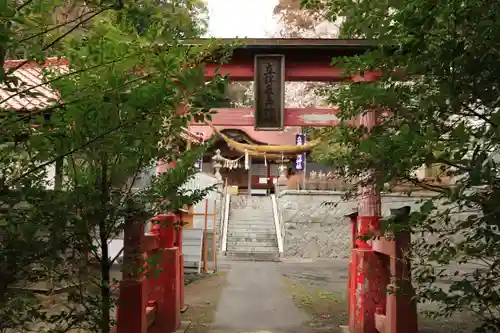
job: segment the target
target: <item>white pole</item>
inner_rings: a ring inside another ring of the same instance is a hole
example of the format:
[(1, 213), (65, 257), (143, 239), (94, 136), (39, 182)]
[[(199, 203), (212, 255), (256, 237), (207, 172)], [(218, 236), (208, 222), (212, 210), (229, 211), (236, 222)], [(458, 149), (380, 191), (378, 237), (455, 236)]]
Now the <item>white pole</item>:
[[(303, 180), (305, 186), (306, 175), (307, 165), (307, 157), (306, 159), (307, 153), (302, 153), (304, 154), (304, 158), (303, 175)], [(302, 130), (301, 131), (301, 132), (304, 137), (304, 143), (302, 144), (306, 144), (307, 138), (306, 140), (306, 135), (304, 134)]]

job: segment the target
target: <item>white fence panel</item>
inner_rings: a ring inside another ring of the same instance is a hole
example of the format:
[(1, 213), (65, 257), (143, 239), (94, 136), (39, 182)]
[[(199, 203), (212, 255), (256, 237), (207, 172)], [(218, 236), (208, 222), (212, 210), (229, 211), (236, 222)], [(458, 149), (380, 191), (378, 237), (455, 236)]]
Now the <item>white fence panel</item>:
[(186, 272), (194, 271), (200, 274), (202, 262), (203, 231), (203, 229), (183, 229), (183, 241), (182, 248), (184, 260), (184, 267)]
[[(209, 200), (206, 201), (204, 200), (201, 201), (193, 207), (193, 213), (195, 214), (193, 217), (193, 228), (199, 228), (203, 229), (205, 225), (205, 212), (207, 209), (207, 226), (210, 231), (213, 227), (213, 215), (216, 214), (216, 201), (218, 197), (217, 189), (214, 190), (209, 192), (209, 194), (204, 198)], [(213, 176), (203, 172), (198, 172), (192, 180), (185, 185), (187, 189), (203, 189), (209, 187), (218, 183), (217, 179)], [(206, 206), (208, 202), (208, 208)], [(202, 214), (204, 215), (197, 215)]]

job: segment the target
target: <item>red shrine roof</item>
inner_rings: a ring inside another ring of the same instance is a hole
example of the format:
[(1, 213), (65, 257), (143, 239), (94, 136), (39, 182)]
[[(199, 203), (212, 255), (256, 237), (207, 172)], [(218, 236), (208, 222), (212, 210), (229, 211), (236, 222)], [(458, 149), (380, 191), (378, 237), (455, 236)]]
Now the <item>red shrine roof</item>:
[[(274, 145), (295, 145), (296, 135), (301, 132), (299, 127), (291, 127), (287, 128), (283, 131), (258, 131), (252, 126), (215, 126), (219, 131), (230, 130), (238, 130), (242, 131), (253, 140), (267, 144)], [(192, 133), (201, 133), (203, 136), (203, 140), (207, 140), (215, 133), (211, 127), (202, 125), (190, 125), (188, 130)]]
[[(4, 83), (0, 85), (0, 107), (4, 109), (15, 110), (32, 110), (49, 107), (54, 101), (59, 99), (58, 93), (51, 88), (49, 84), (45, 83), (43, 77), (42, 68), (37, 63), (31, 62), (25, 63), (25, 60), (6, 60), (4, 63), (5, 70), (16, 70), (11, 74), (18, 79), (17, 85), (12, 87), (14, 91), (10, 91), (8, 86)], [(49, 67), (54, 66), (63, 73), (68, 71), (68, 65), (67, 61), (56, 58), (48, 58), (45, 63), (44, 67)], [(35, 96), (29, 96), (25, 94), (20, 94), (21, 91), (35, 93)], [(17, 69), (15, 69), (18, 66), (22, 66)]]
[[(55, 58), (47, 58), (43, 67), (35, 62), (27, 62), (24, 60), (4, 60), (4, 68), (6, 71), (14, 69), (12, 75), (18, 79), (16, 86), (11, 85), (10, 90), (8, 85), (4, 83), (0, 85), (0, 108), (9, 110), (22, 111), (30, 111), (50, 107), (55, 100), (59, 100), (60, 96), (50, 85), (50, 83), (44, 81), (43, 72), (43, 68), (56, 68), (62, 73), (66, 73), (69, 71), (68, 60)], [(198, 140), (200, 139), (187, 129), (183, 128), (182, 138), (193, 140)], [(34, 95), (30, 96), (19, 93), (23, 91), (34, 93)]]

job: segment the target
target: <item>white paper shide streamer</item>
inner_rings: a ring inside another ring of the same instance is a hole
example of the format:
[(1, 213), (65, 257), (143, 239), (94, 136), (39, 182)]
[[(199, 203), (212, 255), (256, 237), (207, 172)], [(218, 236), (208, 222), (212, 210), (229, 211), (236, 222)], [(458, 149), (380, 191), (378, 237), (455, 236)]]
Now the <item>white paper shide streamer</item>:
[(241, 157), (239, 158), (234, 160), (223, 158), (223, 168), (226, 168), (230, 170), (239, 168), (240, 166), (240, 162), (238, 161), (242, 158)]
[(249, 157), (248, 150), (245, 150), (245, 170), (249, 170), (250, 166), (249, 165)]

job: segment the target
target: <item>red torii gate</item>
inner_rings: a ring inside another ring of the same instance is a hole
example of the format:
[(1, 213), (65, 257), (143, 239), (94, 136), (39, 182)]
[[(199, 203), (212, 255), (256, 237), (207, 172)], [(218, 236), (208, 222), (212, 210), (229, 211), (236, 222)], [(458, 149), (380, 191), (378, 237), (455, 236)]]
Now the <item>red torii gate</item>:
[[(215, 74), (228, 75), (229, 81), (253, 81), (255, 77), (255, 65), (254, 56), (259, 55), (283, 55), (285, 59), (284, 70), (284, 80), (291, 82), (359, 82), (374, 81), (380, 74), (373, 72), (366, 72), (363, 76), (359, 75), (348, 77), (342, 75), (343, 69), (339, 67), (331, 67), (332, 57), (343, 56), (352, 56), (364, 53), (375, 45), (371, 42), (364, 40), (301, 39), (250, 39), (245, 41), (245, 45), (234, 50), (229, 64), (222, 65), (209, 63), (205, 64), (205, 77), (208, 81), (213, 78)], [(284, 108), (284, 126), (334, 126), (338, 124), (337, 114), (339, 108)], [(230, 109), (216, 109), (219, 113), (212, 115), (212, 124), (220, 126), (254, 126), (254, 110), (247, 108), (232, 108)], [(236, 40), (230, 39), (222, 39), (221, 44), (234, 44)], [(201, 43), (201, 41), (191, 43)]]
[[(394, 290), (395, 279), (402, 278), (401, 275), (391, 278), (391, 272), (407, 272), (407, 269), (394, 270), (393, 267), (400, 266), (399, 258), (392, 257), (395, 253), (399, 253), (398, 246), (406, 247), (410, 244), (406, 234), (403, 245), (400, 240), (390, 242), (382, 236), (382, 241), (366, 241), (352, 238), (353, 246), (351, 258), (351, 272), (349, 282), (349, 332), (354, 333), (416, 333), (418, 329), (415, 303), (411, 298), (387, 295), (388, 290)], [(256, 73), (256, 56), (275, 55), (284, 57), (282, 68), (285, 81), (347, 82), (372, 82), (378, 79), (380, 74), (375, 72), (366, 72), (362, 75), (344, 76), (341, 66), (331, 66), (332, 57), (361, 55), (376, 45), (372, 42), (365, 40), (309, 39), (245, 39), (245, 45), (234, 50), (230, 62), (224, 65), (205, 63), (205, 79), (210, 80), (215, 74), (228, 75), (230, 81), (254, 81)], [(363, 235), (372, 232), (377, 235), (381, 234), (380, 220), (381, 214), (380, 192), (371, 186), (364, 186), (359, 189), (358, 209), (353, 222), (355, 229), (353, 235)], [(282, 126), (334, 126), (338, 124), (337, 112), (339, 108), (284, 108)], [(212, 117), (212, 124), (218, 126), (250, 126), (255, 124), (255, 109), (236, 108), (238, 109), (219, 109)], [(376, 113), (372, 109), (357, 119), (356, 123), (371, 129), (376, 125)], [(234, 45), (237, 41), (233, 39), (222, 39), (221, 43)], [(190, 41), (200, 45), (204, 40)], [(390, 256), (387, 262), (380, 256)]]
[[(408, 295), (386, 294), (398, 289), (399, 280), (409, 277), (408, 266), (403, 263), (401, 252), (409, 247), (409, 233), (392, 240), (382, 237), (376, 241), (365, 241), (356, 237), (371, 232), (381, 235), (380, 221), (381, 211), (380, 193), (372, 186), (360, 187), (357, 213), (350, 215), (353, 227), (349, 285), (349, 321), (348, 330), (353, 333), (417, 333), (417, 319), (415, 303)], [(357, 55), (365, 52), (373, 46), (371, 42), (360, 40), (290, 39), (254, 39), (246, 41), (246, 45), (235, 50), (230, 63), (225, 65), (205, 64), (205, 77), (208, 81), (216, 74), (230, 74), (229, 78), (234, 81), (254, 81), (256, 57), (260, 55), (277, 55), (285, 59), (282, 68), (284, 79), (290, 81), (355, 82), (372, 82), (380, 76), (374, 72), (348, 77), (342, 76), (342, 68), (329, 66), (332, 57)], [(173, 245), (171, 236), (162, 227), (147, 237), (141, 227), (125, 237), (139, 248), (125, 252), (124, 257), (134, 256), (139, 253), (164, 249), (164, 272), (159, 279), (145, 279), (134, 274), (121, 282), (121, 301), (118, 311), (118, 317), (117, 332), (150, 333), (161, 330), (171, 332), (179, 326), (181, 301), (180, 290), (179, 251), (180, 239)], [(339, 108), (319, 109), (295, 109), (283, 109), (281, 126), (334, 126), (338, 124), (337, 113)], [(255, 124), (255, 115), (253, 109), (222, 109), (212, 117), (212, 125), (246, 126)], [(370, 110), (354, 122), (370, 129), (376, 124), (375, 110)], [(234, 44), (235, 40), (223, 40), (220, 42)], [(204, 42), (200, 40), (189, 42), (195, 44)], [(408, 279), (401, 284), (409, 285)]]

